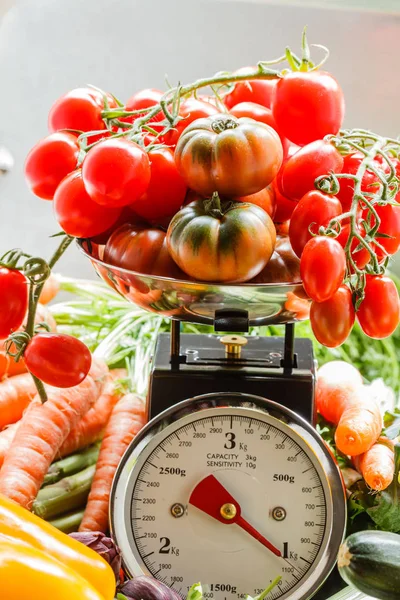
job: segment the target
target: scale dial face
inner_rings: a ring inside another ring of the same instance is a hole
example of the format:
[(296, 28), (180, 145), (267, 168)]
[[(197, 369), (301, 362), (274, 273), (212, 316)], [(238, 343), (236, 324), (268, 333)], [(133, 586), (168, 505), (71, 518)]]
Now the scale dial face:
[(111, 511), (113, 533), (122, 552), (125, 567), (132, 576), (144, 573), (155, 577), (172, 587), (184, 597), (192, 584), (201, 581), (206, 599), (238, 599), (259, 594), (279, 575), (282, 581), (267, 596), (267, 600), (284, 599), (298, 600), (308, 598), (321, 584), (332, 568), (345, 528), (345, 499), (339, 471), (324, 444), (312, 428), (296, 415), (272, 402), (247, 396), (218, 394), (185, 402), (154, 420), (128, 450), (114, 481)]

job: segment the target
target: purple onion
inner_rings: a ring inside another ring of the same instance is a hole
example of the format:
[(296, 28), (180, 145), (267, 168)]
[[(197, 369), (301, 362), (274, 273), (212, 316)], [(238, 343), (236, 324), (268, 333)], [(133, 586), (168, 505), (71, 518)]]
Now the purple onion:
[(139, 576), (128, 581), (121, 587), (120, 591), (128, 598), (134, 600), (183, 600), (177, 592), (158, 580), (147, 576)]
[(121, 558), (119, 549), (111, 538), (108, 537), (101, 532), (78, 532), (74, 533), (69, 533), (70, 537), (80, 542), (98, 553), (112, 568), (117, 582), (118, 583), (120, 579)]

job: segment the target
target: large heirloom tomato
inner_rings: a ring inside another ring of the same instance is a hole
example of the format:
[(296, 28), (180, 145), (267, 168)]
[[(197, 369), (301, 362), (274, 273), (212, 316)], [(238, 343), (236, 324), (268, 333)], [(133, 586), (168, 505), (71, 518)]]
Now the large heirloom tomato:
[(145, 229), (138, 226), (127, 223), (115, 231), (109, 239), (105, 247), (104, 256), (104, 262), (125, 269), (138, 272), (149, 275), (156, 275), (178, 279), (182, 277), (182, 273), (170, 256), (166, 244), (166, 236), (165, 232), (155, 229)]
[(175, 152), (175, 159), (178, 169), (190, 188), (206, 197), (217, 191), (221, 196), (233, 197), (254, 194), (267, 186), (275, 177), (281, 165), (283, 157), (282, 145), (278, 135), (269, 125), (246, 118), (237, 118), (224, 114), (217, 115), (195, 121), (187, 127), (179, 139)]
[(228, 202), (221, 205), (218, 198), (214, 195), (211, 201), (197, 200), (186, 206), (172, 219), (167, 232), (167, 243), (170, 254), (180, 268), (190, 276), (198, 280), (220, 282), (244, 282), (254, 277), (265, 267), (273, 252), (276, 239), (275, 227), (269, 215), (259, 207), (253, 204)]

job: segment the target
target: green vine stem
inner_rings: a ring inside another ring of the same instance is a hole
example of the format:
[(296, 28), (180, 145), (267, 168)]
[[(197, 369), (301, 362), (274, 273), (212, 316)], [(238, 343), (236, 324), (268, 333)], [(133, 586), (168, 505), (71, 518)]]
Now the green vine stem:
[[(35, 334), (35, 318), (40, 295), (45, 283), (50, 275), (52, 269), (70, 245), (74, 238), (62, 233), (62, 239), (58, 247), (50, 259), (48, 264), (44, 259), (36, 257), (32, 257), (18, 250), (13, 250), (2, 257), (1, 264), (10, 268), (18, 268), (23, 271), (29, 282), (29, 299), (27, 321), (23, 332), (16, 332), (10, 335), (5, 344), (7, 353), (18, 361), (23, 355), (26, 347)], [(43, 404), (47, 399), (46, 389), (41, 381), (31, 373), (40, 398)], [(18, 267), (18, 262), (22, 257), (26, 259), (23, 265)], [(16, 347), (15, 353), (11, 348)]]

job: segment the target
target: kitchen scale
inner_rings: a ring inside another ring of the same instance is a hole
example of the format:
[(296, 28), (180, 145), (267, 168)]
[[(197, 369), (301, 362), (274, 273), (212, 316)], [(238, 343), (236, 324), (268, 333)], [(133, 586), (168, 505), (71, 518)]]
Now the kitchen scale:
[[(110, 516), (112, 534), (121, 550), (124, 567), (130, 576), (151, 575), (166, 583), (184, 598), (190, 586), (200, 580), (206, 600), (233, 600), (258, 595), (279, 575), (281, 581), (267, 596), (267, 600), (324, 600), (344, 586), (334, 568), (339, 546), (343, 539), (346, 523), (346, 498), (339, 468), (326, 445), (314, 428), (316, 416), (314, 401), (315, 363), (310, 339), (294, 339), (294, 322), (306, 318), (309, 302), (300, 283), (223, 285), (174, 280), (156, 276), (147, 276), (108, 265), (101, 261), (101, 248), (81, 241), (81, 247), (100, 276), (124, 297), (145, 309), (171, 318), (171, 333), (159, 335), (153, 359), (147, 403), (150, 420), (128, 448), (115, 475), (111, 497)], [(245, 336), (251, 325), (285, 324), (284, 338)], [(214, 325), (214, 334), (181, 334), (181, 321)]]

